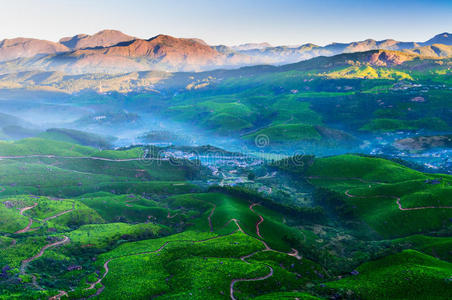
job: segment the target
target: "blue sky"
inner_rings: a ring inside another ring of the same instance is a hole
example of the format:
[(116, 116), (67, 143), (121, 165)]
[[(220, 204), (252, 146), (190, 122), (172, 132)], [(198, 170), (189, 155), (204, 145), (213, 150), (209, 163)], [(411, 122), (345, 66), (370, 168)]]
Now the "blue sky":
[(247, 42), (258, 42), (267, 41), (274, 45), (285, 44), (293, 45), (310, 42), (322, 45), (332, 42), (346, 42), (371, 38), (379, 39), (392, 38), (404, 41), (423, 41), (439, 33), (452, 31), (452, 1), (365, 0), (356, 1), (346, 0), (231, 0), (225, 1), (207, 0), (17, 0), (0, 0), (0, 39), (20, 36), (41, 38), (56, 41), (61, 37), (84, 33), (92, 34), (102, 29), (118, 29), (128, 34), (143, 38), (149, 38), (160, 33), (181, 37), (197, 37), (203, 39), (210, 44), (221, 44), (232, 45)]

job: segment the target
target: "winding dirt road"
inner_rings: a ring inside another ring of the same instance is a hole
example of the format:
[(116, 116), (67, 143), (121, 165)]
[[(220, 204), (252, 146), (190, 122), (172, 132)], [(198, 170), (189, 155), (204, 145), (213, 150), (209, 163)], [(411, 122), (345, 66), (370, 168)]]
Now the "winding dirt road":
[(52, 219), (54, 219), (58, 217), (71, 212), (74, 211), (74, 208), (67, 210), (59, 213), (55, 215), (48, 217), (44, 219), (43, 218), (43, 222), (46, 222)]
[(369, 198), (391, 198), (395, 199), (399, 210), (404, 211), (420, 210), (427, 209), (452, 209), (452, 206), (427, 206), (408, 208), (403, 208), (401, 203), (400, 202), (400, 197), (388, 195), (380, 195), (366, 196), (354, 195), (349, 192), (349, 190), (346, 190), (344, 194), (348, 197), (351, 198), (364, 198), (362, 199)]
[(246, 260), (248, 259), (255, 255), (256, 254), (260, 252), (267, 251), (269, 250), (266, 249), (264, 250), (260, 250), (253, 252), (250, 254), (240, 257), (240, 259), (244, 262), (249, 264), (250, 263)]
[(373, 181), (365, 180), (361, 178), (355, 177), (332, 177), (314, 176), (307, 176), (306, 179), (317, 179), (336, 180), (355, 180), (359, 181), (363, 183), (368, 183), (381, 184), (385, 184), (385, 182)]
[(292, 256), (298, 259), (299, 260), (303, 259), (301, 258), (303, 257), (299, 255), (299, 251), (296, 249), (292, 248), (292, 252), (291, 253), (287, 253), (287, 255)]
[[(56, 215), (51, 216), (44, 219), (41, 221), (44, 223), (50, 220), (71, 212), (74, 211), (75, 207), (75, 203), (74, 201), (72, 209), (67, 210), (56, 214)], [(27, 226), (24, 228), (20, 230), (15, 232), (15, 234), (19, 234), (37, 230), (39, 228), (35, 228), (31, 229), (31, 224), (32, 226), (33, 222), (32, 218), (29, 218), (29, 222)], [(20, 212), (21, 216), (22, 215), (27, 211), (31, 209), (32, 209), (38, 205), (39, 204), (35, 202), (33, 206), (26, 207), (21, 209)]]
[[(183, 240), (169, 241), (164, 243), (161, 247), (156, 250), (124, 255), (112, 258), (108, 260), (103, 264), (104, 272), (102, 276), (97, 280), (89, 285), (90, 286), (84, 290), (90, 290), (95, 288), (98, 284), (102, 285), (93, 296), (98, 296), (105, 288), (102, 284), (102, 280), (108, 275), (109, 271), (109, 264), (112, 260), (133, 256), (157, 253), (163, 250), (168, 244), (176, 242), (185, 242), (200, 243), (220, 238), (231, 235), (239, 231), (255, 239), (256, 238), (246, 233), (241, 227), (238, 219), (233, 218), (226, 223), (223, 227), (232, 222), (234, 222), (237, 227), (237, 230), (228, 234), (216, 236), (202, 240), (195, 241), (191, 240)], [(252, 253), (248, 255), (240, 257), (241, 260), (247, 263), (246, 259), (247, 259), (260, 252), (267, 251), (272, 251), (295, 257), (298, 259), (303, 259), (299, 255), (297, 250), (295, 249), (290, 253), (286, 253), (271, 249), (264, 240), (258, 239), (265, 247), (263, 250), (259, 250)], [(267, 275), (261, 277), (248, 279), (232, 279), (230, 286), (230, 291), (231, 299), (236, 299), (234, 296), (234, 286), (237, 282), (248, 281), (261, 281), (273, 276), (274, 271), (271, 266), (267, 265), (270, 271)], [(211, 231), (213, 230), (211, 219), (213, 215), (216, 208), (216, 204), (210, 203), (213, 207), (208, 217), (208, 220)], [(264, 218), (259, 215), (260, 219), (259, 224), (263, 222)], [(250, 209), (255, 213), (253, 209), (252, 209), (256, 204), (250, 205)], [(258, 225), (256, 226), (257, 230), (258, 230)]]
[(208, 221), (210, 229), (210, 232), (213, 232), (213, 227), (211, 219), (214, 213), (216, 208), (216, 204), (212, 203), (209, 204), (213, 205), (213, 207), (208, 217)]
[[(27, 231), (31, 231), (31, 226), (33, 223), (33, 221), (31, 217), (29, 217), (29, 222), (26, 227), (22, 229), (15, 232), (15, 234), (19, 234), (29, 232)], [(32, 206), (26, 207), (21, 209), (19, 213), (20, 215), (24, 215), (25, 212), (34, 208), (39, 204), (36, 201)]]
[[(258, 214), (254, 211), (253, 207), (260, 204), (252, 203), (249, 207), (250, 210), (255, 214), (259, 216), (259, 220), (256, 224), (256, 234), (262, 239), (257, 239), (265, 246), (265, 250), (262, 251), (271, 251), (295, 257), (300, 260), (303, 258), (298, 254), (298, 250), (292, 248), (292, 252), (288, 253), (287, 253), (272, 249), (264, 240), (260, 233), (259, 225), (264, 221), (264, 217), (263, 216)], [(242, 230), (242, 232), (246, 233)], [(253, 237), (250, 235), (249, 235), (249, 236)]]
[(235, 296), (234, 295), (234, 285), (238, 282), (246, 282), (261, 281), (269, 278), (272, 276), (273, 276), (274, 271), (272, 267), (267, 265), (270, 271), (267, 275), (255, 278), (249, 279), (234, 279), (231, 281), (230, 288), (230, 296), (232, 300), (236, 300)]
[(31, 209), (32, 209), (38, 205), (39, 204), (35, 202), (32, 206), (22, 208), (19, 213), (22, 215), (27, 211)]
[(237, 225), (239, 231), (246, 234), (245, 232), (241, 227), (239, 223), (239, 220), (234, 218), (234, 219), (229, 220), (232, 221), (236, 224), (236, 227)]
[(170, 211), (168, 211), (167, 218), (170, 219), (171, 219), (177, 216), (178, 214), (177, 212), (176, 214), (172, 216), (170, 215)]
[[(294, 257), (299, 260), (301, 260), (303, 256), (299, 255), (299, 250), (292, 248), (292, 252), (287, 253), (272, 249), (268, 245), (263, 239), (261, 235), (259, 230), (259, 226), (264, 220), (263, 216), (256, 213), (253, 208), (255, 206), (260, 204), (254, 203), (249, 206), (249, 208), (254, 214), (258, 215), (260, 219), (256, 224), (256, 234), (262, 239), (257, 239), (265, 246), (265, 250), (259, 250), (247, 255), (240, 257), (242, 261), (249, 264), (248, 259), (260, 252), (270, 251), (287, 255)], [(232, 300), (236, 300), (234, 293), (234, 287), (237, 282), (246, 282), (259, 281), (267, 279), (273, 276), (274, 271), (271, 266), (267, 265), (270, 271), (267, 275), (260, 277), (249, 279), (232, 279), (230, 286), (230, 296)], [(251, 237), (253, 237), (246, 233), (242, 230), (240, 230), (244, 233)], [(237, 222), (235, 223), (239, 226)]]
[(112, 159), (100, 157), (79, 156), (81, 157), (73, 156), (68, 156), (46, 155), (26, 155), (24, 156), (0, 156), (0, 160), (5, 159), (17, 159), (38, 158), (46, 158), (67, 159), (84, 159), (95, 160), (113, 162), (119, 162), (140, 161), (144, 160), (148, 161), (150, 160), (159, 161), (169, 161), (169, 158), (140, 158), (118, 159)]
[(102, 277), (101, 277), (95, 282), (91, 283), (89, 287), (84, 290), (89, 290), (94, 289), (97, 284), (101, 283), (102, 280), (106, 277), (109, 272), (109, 268), (108, 266), (109, 264), (112, 260), (126, 257), (140, 255), (148, 254), (157, 253), (163, 250), (170, 242), (165, 242), (159, 249), (152, 251), (143, 252), (127, 255), (120, 256), (110, 259), (105, 262), (103, 266), (105, 271)]
[(48, 217), (44, 219), (43, 218), (43, 223), (44, 223), (52, 219), (54, 219), (58, 217), (71, 212), (75, 210), (75, 202), (72, 203), (72, 208), (68, 210), (58, 213), (55, 215)]
[[(234, 234), (236, 232), (233, 232), (225, 235), (221, 235), (209, 238), (202, 240), (195, 241), (191, 240), (178, 240), (165, 242), (160, 248), (156, 250), (150, 251), (141, 252), (132, 254), (119, 256), (114, 258), (112, 258), (106, 261), (103, 266), (104, 270), (105, 270), (103, 275), (96, 281), (90, 284), (88, 288), (84, 289), (86, 290), (90, 290), (95, 288), (97, 284), (101, 284), (102, 280), (106, 277), (109, 272), (109, 263), (113, 260), (126, 257), (133, 256), (149, 254), (157, 253), (163, 250), (168, 244), (178, 242), (185, 242), (200, 243), (220, 238)], [(96, 295), (98, 295), (97, 292)]]
[(66, 236), (64, 236), (64, 239), (60, 241), (54, 242), (46, 245), (42, 248), (41, 249), (39, 253), (34, 256), (29, 258), (22, 261), (22, 266), (21, 264), (20, 272), (21, 274), (25, 274), (26, 267), (27, 267), (29, 263), (39, 258), (44, 254), (47, 249), (61, 245), (69, 242), (71, 240)]
[(259, 227), (260, 225), (264, 220), (263, 216), (260, 215), (255, 212), (253, 208), (255, 207), (253, 206), (259, 205), (258, 203), (254, 203), (250, 205), (249, 208), (254, 214), (258, 215), (260, 219), (256, 224), (256, 232), (258, 236), (262, 239), (263, 239), (262, 234), (261, 236), (260, 231)]
[[(399, 209), (399, 210), (404, 211), (419, 210), (426, 209), (451, 209), (452, 207), (452, 206), (428, 206), (409, 208), (403, 208), (400, 202), (400, 197), (395, 196), (379, 195), (371, 196), (365, 197), (367, 196), (361, 196), (350, 194), (349, 190), (348, 190), (344, 192), (346, 196), (352, 198), (382, 198), (389, 197), (395, 199), (396, 199), (396, 203)], [(330, 177), (312, 176), (308, 176), (307, 179), (316, 179), (339, 180), (357, 180), (363, 183), (384, 184), (386, 184), (384, 182), (372, 181), (368, 181), (361, 178), (350, 177), (350, 178), (344, 177), (346, 178), (338, 177)]]
[(59, 291), (59, 294), (58, 294), (54, 296), (49, 298), (48, 300), (59, 300), (62, 299), (60, 298), (64, 296), (68, 297), (68, 293), (64, 291)]
[[(60, 241), (48, 244), (41, 248), (40, 252), (34, 256), (24, 260), (21, 262), (20, 273), (22, 275), (24, 275), (27, 267), (29, 263), (39, 258), (44, 254), (47, 249), (61, 245), (70, 242), (70, 239), (66, 236), (64, 236), (64, 239)], [(32, 274), (33, 275), (29, 275), (32, 277), (32, 284), (35, 288), (41, 290), (45, 290), (38, 285), (36, 276)], [(66, 295), (68, 294), (62, 290), (56, 297), (62, 293)], [(54, 299), (60, 299), (61, 297), (60, 295), (59, 297)]]

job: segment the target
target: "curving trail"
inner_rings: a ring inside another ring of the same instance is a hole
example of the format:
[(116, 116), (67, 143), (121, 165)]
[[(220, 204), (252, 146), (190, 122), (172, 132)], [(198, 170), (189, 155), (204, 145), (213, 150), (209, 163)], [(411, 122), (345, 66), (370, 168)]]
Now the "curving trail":
[[(153, 251), (147, 251), (128, 255), (120, 256), (110, 259), (105, 262), (103, 266), (105, 271), (103, 275), (96, 281), (90, 284), (85, 290), (89, 290), (94, 289), (96, 285), (101, 284), (102, 280), (106, 277), (109, 272), (109, 264), (112, 260), (124, 257), (140, 255), (157, 253), (163, 250), (169, 243), (174, 242), (182, 242), (180, 241), (172, 241), (166, 242), (158, 249)], [(200, 243), (224, 237), (233, 234), (237, 231), (234, 232), (224, 235), (217, 236), (197, 241), (187, 241), (185, 242)], [(213, 205), (213, 208), (211, 212), (208, 217), (208, 219), (211, 231), (213, 231), (212, 223), (211, 222), (211, 218), (216, 208), (216, 205), (212, 203), (209, 203)], [(231, 219), (226, 223), (234, 222), (238, 228), (238, 232), (239, 231), (246, 234), (240, 226), (237, 219)], [(100, 287), (94, 296), (98, 296), (102, 292), (104, 287)], [(266, 246), (265, 242), (261, 241), (265, 244)], [(169, 212), (168, 215), (169, 218)]]
[[(252, 203), (249, 207), (250, 210), (255, 214), (259, 216), (260, 220), (257, 222), (256, 227), (256, 234), (262, 239), (257, 239), (265, 246), (265, 250), (261, 250), (264, 251), (271, 251), (295, 257), (300, 260), (302, 259), (302, 256), (298, 255), (298, 250), (292, 248), (292, 252), (288, 253), (287, 253), (272, 249), (264, 240), (260, 233), (259, 226), (264, 220), (263, 216), (258, 214), (254, 211), (253, 207), (260, 204)], [(243, 230), (241, 231), (246, 234)], [(252, 237), (251, 235), (248, 236)]]
[[(160, 248), (156, 250), (150, 251), (141, 252), (127, 255), (124, 255), (112, 258), (106, 261), (103, 266), (105, 271), (103, 275), (97, 281), (90, 284), (88, 288), (84, 290), (89, 290), (94, 289), (97, 284), (101, 284), (102, 280), (106, 277), (109, 272), (109, 263), (113, 260), (125, 257), (141, 255), (157, 253), (163, 250), (168, 244), (178, 242), (185, 242), (200, 243), (220, 238), (234, 234), (236, 232), (234, 232), (225, 235), (221, 235), (209, 238), (202, 240), (195, 241), (191, 240), (178, 240), (165, 242)], [(103, 287), (101, 287), (98, 292), (93, 296), (98, 296), (103, 289)]]
[(218, 231), (219, 231), (223, 229), (227, 226), (232, 222), (234, 222), (238, 228), (237, 230), (241, 231), (242, 233), (243, 231), (238, 223), (238, 220), (236, 219), (231, 219), (228, 221), (223, 225), (219, 228), (218, 227)]
[(22, 208), (19, 213), (22, 215), (27, 211), (31, 209), (32, 209), (38, 205), (39, 204), (35, 202), (32, 206)]
[(110, 259), (106, 261), (103, 266), (105, 271), (102, 277), (101, 277), (96, 281), (90, 284), (90, 286), (84, 290), (89, 290), (94, 289), (97, 284), (101, 283), (101, 282), (106, 276), (109, 272), (109, 268), (108, 265), (112, 259)]
[(168, 211), (167, 218), (170, 219), (171, 219), (177, 216), (178, 214), (177, 212), (176, 214), (172, 216), (170, 215), (170, 211)]
[(317, 179), (336, 180), (355, 180), (359, 181), (363, 183), (368, 183), (381, 184), (385, 184), (385, 182), (374, 181), (366, 180), (363, 179), (358, 177), (334, 177), (316, 176), (307, 176), (306, 179)]
[(170, 242), (166, 242), (158, 249), (153, 251), (143, 252), (127, 255), (120, 256), (110, 259), (105, 262), (103, 266), (105, 271), (102, 277), (101, 277), (96, 281), (90, 284), (90, 286), (84, 290), (89, 290), (94, 289), (97, 284), (101, 283), (104, 278), (106, 277), (109, 272), (109, 264), (112, 260), (125, 257), (132, 256), (148, 254), (157, 253), (164, 249), (169, 243)]
[[(256, 238), (246, 233), (241, 227), (238, 219), (233, 218), (226, 223), (223, 227), (227, 226), (229, 223), (234, 222), (237, 227), (237, 230), (225, 235), (220, 235), (212, 237), (202, 240), (195, 241), (191, 240), (178, 240), (165, 242), (161, 247), (156, 250), (142, 252), (115, 257), (108, 260), (103, 264), (104, 271), (103, 275), (97, 280), (89, 285), (85, 290), (90, 290), (95, 288), (98, 284), (102, 285), (96, 292), (96, 293), (88, 298), (98, 296), (101, 294), (105, 287), (102, 284), (102, 280), (108, 275), (109, 271), (109, 263), (113, 260), (121, 258), (126, 257), (149, 254), (158, 253), (164, 249), (168, 244), (176, 242), (183, 242), (200, 243), (220, 238), (234, 234), (239, 231), (255, 239)], [(247, 259), (260, 252), (267, 251), (272, 251), (284, 254), (295, 257), (298, 259), (302, 259), (297, 250), (295, 249), (290, 253), (281, 252), (276, 250), (271, 249), (264, 240), (258, 239), (265, 247), (265, 249), (256, 251), (248, 255), (240, 257), (241, 260), (247, 263), (246, 259)], [(267, 275), (261, 277), (248, 279), (232, 279), (230, 286), (231, 299), (236, 299), (234, 296), (234, 286), (237, 282), (248, 281), (261, 281), (273, 276), (274, 271), (271, 266), (267, 265), (270, 271)], [(216, 208), (216, 205), (212, 203), (213, 207), (208, 217), (208, 219), (211, 231), (213, 231), (211, 219), (213, 215)], [(250, 206), (250, 209), (254, 212), (253, 208), (256, 204)], [(260, 217), (263, 223), (264, 218), (261, 215)]]
[(253, 252), (250, 254), (240, 257), (240, 261), (241, 260), (246, 263), (248, 264), (250, 263), (246, 260), (248, 259), (255, 255), (256, 254), (260, 252), (267, 251), (269, 250), (267, 249), (263, 249), (265, 250), (260, 250)]
[(292, 252), (290, 253), (286, 253), (290, 256), (292, 256), (298, 259), (299, 260), (303, 259), (301, 258), (303, 257), (299, 255), (299, 251), (296, 249), (292, 248)]
[(47, 155), (26, 155), (22, 156), (0, 156), (0, 160), (3, 159), (17, 159), (38, 158), (46, 158), (67, 159), (79, 159), (96, 160), (112, 162), (119, 162), (140, 161), (144, 160), (148, 161), (150, 160), (159, 161), (169, 161), (169, 158), (140, 158), (118, 159), (112, 159), (100, 157), (79, 156), (67, 156)]
[(132, 256), (148, 254), (157, 253), (164, 249), (169, 243), (170, 242), (165, 242), (159, 249), (152, 251), (143, 252), (127, 255), (120, 256), (110, 259), (105, 262), (103, 266), (105, 271), (102, 277), (101, 277), (95, 282), (91, 283), (89, 287), (84, 290), (87, 290), (94, 289), (97, 284), (101, 283), (102, 280), (106, 277), (109, 272), (109, 268), (108, 265), (112, 260), (125, 257)]
[(344, 194), (348, 197), (351, 198), (391, 198), (396, 199), (396, 203), (398, 207), (399, 210), (404, 211), (420, 210), (427, 209), (452, 209), (452, 206), (427, 206), (408, 208), (403, 208), (401, 203), (400, 202), (400, 197), (388, 195), (380, 195), (366, 196), (362, 196), (350, 194), (349, 190), (346, 190)]
[[(264, 220), (263, 216), (258, 214), (254, 211), (253, 207), (260, 204), (254, 203), (249, 206), (249, 208), (252, 212), (259, 216), (260, 220), (256, 223), (256, 234), (262, 239), (257, 239), (264, 245), (265, 249), (256, 251), (244, 256), (240, 257), (242, 261), (249, 264), (247, 260), (259, 252), (263, 252), (270, 251), (287, 255), (294, 257), (299, 260), (301, 260), (303, 256), (299, 255), (299, 250), (292, 248), (292, 252), (287, 253), (272, 249), (268, 245), (263, 239), (261, 235), (259, 230), (259, 226)], [(250, 279), (232, 279), (230, 286), (230, 296), (232, 300), (236, 300), (234, 293), (234, 285), (238, 282), (242, 282), (259, 281), (267, 279), (273, 276), (274, 272), (272, 266), (266, 265), (270, 270), (269, 274), (264, 276)], [(236, 223), (242, 233), (244, 233), (251, 237), (252, 236), (244, 232), (240, 227), (236, 219)]]
[(29, 217), (29, 222), (26, 227), (22, 229), (15, 232), (15, 234), (19, 234), (24, 233), (31, 231), (32, 231), (31, 226), (33, 224), (33, 220), (30, 218)]
[[(30, 229), (33, 222), (32, 218), (29, 218), (29, 222), (26, 227), (22, 229), (15, 232), (15, 234), (19, 234), (29, 232), (27, 231), (31, 231), (31, 229)], [(32, 206), (26, 207), (21, 209), (19, 213), (20, 215), (24, 215), (25, 212), (36, 207), (38, 204), (36, 201)]]
[(64, 296), (68, 297), (68, 293), (64, 291), (59, 291), (59, 294), (56, 295), (49, 298), (48, 300), (59, 300), (62, 299), (60, 298)]
[(235, 296), (234, 295), (234, 285), (238, 282), (246, 282), (261, 281), (269, 278), (272, 276), (273, 276), (274, 271), (272, 267), (268, 265), (267, 266), (270, 271), (267, 275), (255, 278), (249, 279), (234, 279), (231, 281), (230, 288), (230, 296), (232, 300), (236, 300)]
[(260, 220), (256, 223), (256, 232), (258, 236), (262, 239), (263, 239), (262, 235), (260, 233), (260, 227), (259, 229), (260, 224), (264, 221), (264, 219), (262, 215), (259, 215), (254, 211), (253, 207), (257, 205), (260, 205), (256, 203), (254, 203), (250, 205), (249, 208), (253, 213), (259, 216)]
[(414, 210), (431, 209), (437, 208), (438, 209), (452, 209), (452, 206), (425, 206), (421, 207), (407, 208), (403, 208), (400, 202), (400, 197), (398, 197), (396, 202), (398, 206), (399, 210), (405, 211)]
[[(73, 205), (72, 209), (67, 210), (56, 214), (52, 216), (46, 218), (41, 221), (44, 223), (50, 220), (54, 219), (63, 215), (71, 212), (74, 211), (75, 207), (75, 203), (73, 203)], [(24, 228), (20, 230), (15, 232), (15, 234), (19, 234), (37, 230), (40, 227), (31, 229), (31, 224), (32, 226), (33, 222), (32, 218), (29, 218), (29, 222), (27, 226)], [(26, 207), (21, 209), (20, 212), (21, 215), (25, 214), (23, 213), (37, 206), (39, 204), (35, 202), (33, 206)]]
[[(20, 274), (24, 276), (27, 267), (29, 263), (39, 258), (44, 254), (47, 249), (61, 245), (66, 243), (70, 241), (68, 237), (64, 235), (64, 239), (60, 241), (48, 244), (43, 247), (38, 254), (30, 258), (23, 260), (21, 264), (20, 270)], [(36, 276), (32, 274), (33, 275), (29, 275), (32, 277), (32, 284), (36, 289), (41, 290), (45, 290), (38, 285)], [(61, 298), (57, 298), (55, 299), (59, 299)]]
[(29, 263), (39, 258), (44, 254), (47, 249), (61, 245), (69, 242), (71, 240), (66, 236), (64, 236), (64, 239), (60, 241), (54, 242), (46, 245), (42, 248), (41, 249), (39, 253), (34, 256), (29, 258), (22, 261), (22, 264), (20, 270), (21, 274), (25, 274), (25, 270)]
[[(404, 211), (416, 210), (429, 209), (452, 209), (452, 206), (426, 206), (410, 208), (403, 208), (400, 202), (400, 197), (394, 196), (378, 195), (366, 197), (367, 196), (361, 196), (350, 194), (349, 190), (346, 190), (345, 193), (346, 196), (352, 198), (382, 198), (389, 197), (395, 199), (399, 210)], [(384, 184), (386, 184), (384, 182), (374, 181), (368, 181), (361, 178), (349, 177), (330, 177), (312, 176), (308, 176), (307, 179), (316, 179), (339, 180), (357, 180), (363, 183)]]
[(211, 219), (214, 213), (216, 208), (216, 204), (212, 203), (209, 204), (213, 205), (213, 207), (208, 217), (208, 221), (210, 229), (210, 232), (213, 232), (213, 227)]
[(234, 218), (232, 219), (228, 222), (229, 223), (231, 221), (233, 221), (236, 225), (237, 226), (239, 231), (246, 234), (245, 232), (241, 227), (239, 223), (239, 220), (238, 220)]
[(55, 215), (48, 217), (44, 219), (43, 218), (43, 222), (47, 222), (49, 220), (54, 219), (58, 217), (71, 212), (74, 211), (74, 208), (67, 210), (59, 213)]

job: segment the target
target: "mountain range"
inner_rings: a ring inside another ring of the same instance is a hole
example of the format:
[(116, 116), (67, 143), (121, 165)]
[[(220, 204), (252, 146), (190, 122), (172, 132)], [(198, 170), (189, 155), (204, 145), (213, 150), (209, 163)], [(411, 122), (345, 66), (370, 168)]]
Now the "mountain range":
[(402, 42), (389, 39), (380, 41), (369, 39), (362, 41), (347, 43), (334, 43), (324, 46), (309, 44), (298, 46), (272, 46), (268, 43), (252, 44), (246, 44), (230, 47), (222, 45), (212, 46), (199, 39), (189, 38), (177, 38), (166, 35), (158, 35), (149, 39), (140, 39), (115, 30), (104, 30), (92, 35), (82, 34), (62, 38), (57, 42), (27, 38), (6, 39), (0, 42), (0, 73), (4, 74), (16, 72), (31, 71), (56, 71), (68, 74), (103, 73), (112, 74), (151, 70), (176, 72), (181, 71), (202, 71), (223, 68), (234, 68), (253, 65), (264, 64), (282, 65), (309, 59), (320, 56), (331, 56), (343, 53), (362, 52), (372, 50), (396, 50), (433, 58), (452, 56), (452, 35), (448, 33), (439, 34), (424, 42)]
[(200, 72), (138, 71), (114, 74), (103, 73), (69, 74), (58, 71), (28, 71), (0, 74), (0, 89), (23, 89), (75, 93), (88, 90), (100, 93), (115, 92), (125, 93), (141, 91), (147, 91), (159, 93), (168, 88), (173, 88), (186, 90), (209, 88), (227, 79), (246, 77), (254, 77), (269, 74), (275, 74), (270, 76), (293, 76), (295, 72), (305, 80), (310, 80), (314, 78), (392, 79), (411, 79), (411, 73), (420, 71), (431, 72), (443, 72), (450, 73), (450, 66), (452, 66), (452, 58), (431, 58), (412, 52), (404, 52), (393, 50), (372, 50), (362, 52), (344, 53), (333, 56), (323, 56), (301, 61), (296, 63), (278, 66), (262, 65), (243, 67), (236, 69), (219, 69)]

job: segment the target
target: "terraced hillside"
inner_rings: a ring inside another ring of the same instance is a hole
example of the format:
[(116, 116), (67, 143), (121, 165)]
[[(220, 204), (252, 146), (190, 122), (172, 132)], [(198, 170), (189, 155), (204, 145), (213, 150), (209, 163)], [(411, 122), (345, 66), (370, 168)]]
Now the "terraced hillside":
[[(0, 281), (0, 293), (4, 299), (24, 298), (113, 299), (120, 298), (155, 299), (323, 299), (338, 295), (368, 299), (390, 297), (407, 298), (416, 294), (445, 299), (450, 286), (450, 238), (444, 235), (435, 237), (424, 234), (449, 230), (439, 221), (443, 217), (450, 218), (448, 205), (449, 177), (443, 175), (440, 184), (433, 184), (438, 176), (421, 173), (387, 160), (351, 155), (314, 159), (307, 158), (305, 167), (285, 165), (284, 170), (294, 174), (299, 181), (302, 177), (334, 199), (322, 199), (327, 215), (336, 210), (337, 219), (308, 217), (314, 212), (301, 207), (291, 207), (245, 189), (214, 187), (206, 190), (192, 184), (182, 164), (168, 165), (139, 161), (136, 156), (142, 149), (98, 151), (92, 148), (50, 140), (24, 140), (3, 145), (1, 164), (11, 168), (2, 174), (0, 196), (0, 263), (2, 270)], [(369, 240), (362, 240), (362, 233), (341, 220), (342, 212), (349, 209), (330, 210), (339, 206), (339, 196), (342, 204), (350, 205), (357, 219), (367, 224), (377, 235)], [(126, 171), (137, 163), (148, 174), (158, 174), (170, 167), (171, 181), (162, 181), (159, 177), (146, 176), (138, 177)], [(6, 155), (16, 147), (23, 155), (13, 157)], [(430, 203), (429, 193), (444, 203)], [(428, 282), (430, 289), (418, 290), (420, 284)], [(35, 143), (43, 145), (33, 151)], [(402, 228), (398, 220), (406, 222)], [(370, 210), (380, 213), (373, 216)], [(423, 230), (417, 235), (420, 224)]]
[(385, 159), (353, 155), (343, 155), (332, 157), (315, 159), (314, 161), (301, 167), (283, 166), (289, 171), (306, 180), (319, 189), (319, 199), (334, 206), (339, 214), (362, 221), (373, 229), (379, 236), (389, 238), (399, 237), (419, 233), (428, 233), (450, 228), (451, 224), (447, 221), (452, 217), (452, 179), (449, 175), (437, 174), (428, 174), (419, 172)]

